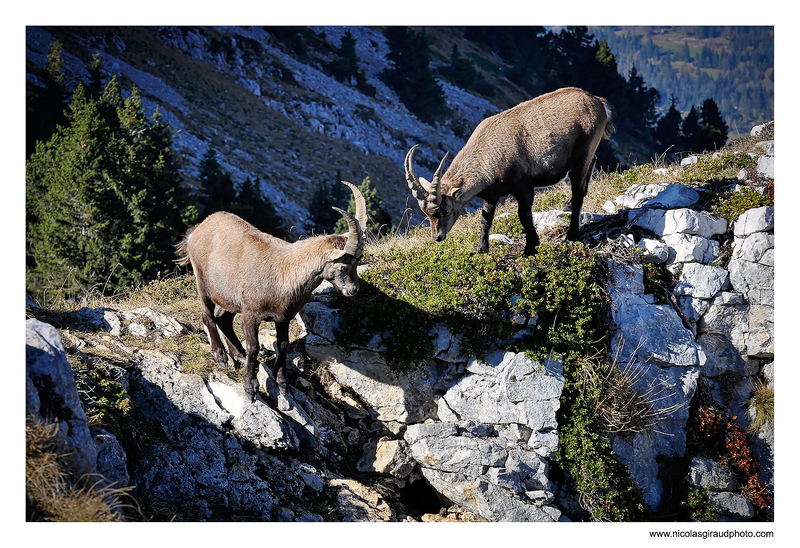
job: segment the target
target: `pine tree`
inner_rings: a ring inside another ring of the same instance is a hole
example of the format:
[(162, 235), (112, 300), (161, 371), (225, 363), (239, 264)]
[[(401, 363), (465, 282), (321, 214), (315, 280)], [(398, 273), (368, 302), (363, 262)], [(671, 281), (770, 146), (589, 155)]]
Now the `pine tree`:
[(104, 88), (102, 81), (101, 66), (102, 66), (100, 54), (96, 52), (86, 66), (89, 77), (86, 85), (88, 96), (95, 100), (99, 99), (103, 92)]
[(341, 183), (340, 175), (337, 173), (336, 181), (332, 184), (327, 181), (322, 181), (317, 187), (311, 199), (309, 207), (311, 229), (317, 233), (331, 232), (335, 227), (338, 220), (341, 216), (338, 212), (334, 211), (331, 207), (344, 207), (344, 200), (341, 193), (337, 188), (341, 187), (347, 190), (347, 187)]
[(105, 184), (106, 174), (104, 170), (110, 131), (106, 123), (99, 114), (96, 104), (86, 98), (84, 88), (78, 85), (69, 110), (69, 125), (56, 133), (49, 141), (38, 143), (35, 151), (27, 165), (26, 176), (26, 233), (29, 250), (29, 263), (28, 284), (30, 289), (60, 288), (71, 293), (98, 281), (103, 273), (109, 273), (113, 265), (110, 259), (115, 251), (107, 246), (105, 235), (113, 230), (114, 218), (108, 218), (106, 206), (116, 202), (113, 191)]
[(440, 68), (439, 72), (455, 85), (467, 90), (471, 89), (478, 78), (478, 74), (472, 62), (468, 59), (462, 56), (457, 44), (453, 43), (450, 57), (449, 66)]
[(698, 139), (698, 149), (704, 151), (716, 150), (723, 147), (727, 141), (728, 129), (728, 125), (723, 119), (719, 109), (714, 100), (709, 98), (704, 101), (700, 110), (699, 122), (701, 127)]
[(340, 47), (336, 50), (334, 59), (325, 64), (325, 69), (335, 78), (340, 82), (344, 82), (356, 77), (359, 71), (358, 66), (358, 60), (355, 49), (356, 40), (348, 29), (342, 37)]
[(77, 86), (68, 110), (68, 122), (49, 140), (38, 144), (26, 167), (27, 260), (28, 288), (34, 291), (59, 290), (72, 293), (95, 286), (111, 291), (119, 287), (144, 283), (171, 269), (174, 253), (173, 245), (193, 218), (171, 149), (171, 129), (162, 123), (158, 113), (152, 122), (145, 118), (138, 92), (134, 89), (131, 97), (123, 100), (117, 79), (113, 77), (97, 102), (90, 97), (82, 83)]
[(416, 32), (407, 27), (398, 27), (392, 26), (383, 31), (390, 49), (387, 58), (391, 65), (381, 73), (380, 77), (392, 90), (396, 92), (406, 107), (421, 120), (428, 122), (443, 119), (447, 111), (444, 98), (444, 94), (429, 65), (431, 60), (428, 48), (428, 41), (423, 31)]
[(200, 164), (200, 181), (205, 193), (201, 201), (203, 208), (203, 214), (207, 216), (217, 211), (229, 210), (236, 199), (236, 193), (231, 175), (223, 169), (217, 159), (217, 153), (213, 146), (209, 146)]
[(677, 99), (673, 96), (671, 99), (670, 106), (666, 114), (658, 121), (655, 132), (655, 136), (665, 150), (679, 146), (680, 141), (682, 136), (681, 131), (682, 116), (676, 107), (676, 103)]
[(355, 48), (356, 40), (352, 35), (351, 30), (346, 30), (342, 38), (340, 47), (336, 50), (334, 59), (324, 65), (325, 70), (340, 82), (351, 82), (355, 80), (356, 88), (367, 96), (374, 97), (377, 91), (376, 88), (367, 82), (365, 73), (358, 68), (358, 59)]
[[(367, 231), (375, 236), (381, 232), (388, 232), (392, 230), (391, 217), (383, 207), (383, 203), (378, 193), (377, 189), (367, 176), (358, 187), (364, 197), (367, 216)], [(340, 217), (335, 226), (335, 232), (342, 234), (348, 232), (349, 228), (346, 219)], [(356, 211), (355, 198), (351, 195), (347, 211), (354, 216)]]
[(682, 126), (683, 142), (682, 140), (683, 149), (687, 151), (696, 151), (696, 144), (700, 131), (699, 117), (696, 109), (693, 105), (683, 122)]
[(646, 85), (644, 79), (633, 66), (629, 72), (628, 85), (628, 90), (626, 96), (628, 102), (627, 107), (638, 123), (637, 127), (640, 131), (645, 128), (649, 129), (655, 125), (657, 116), (656, 111), (656, 107), (660, 100), (660, 93), (655, 89)]
[(60, 42), (56, 41), (51, 44), (51, 50), (47, 57), (46, 67), (42, 76), (43, 86), (41, 92), (35, 93), (27, 99), (26, 132), (26, 158), (34, 152), (37, 142), (49, 140), (58, 127), (66, 123), (67, 119), (65, 112), (69, 103), (69, 98), (65, 84), (65, 77), (63, 73), (62, 46)]

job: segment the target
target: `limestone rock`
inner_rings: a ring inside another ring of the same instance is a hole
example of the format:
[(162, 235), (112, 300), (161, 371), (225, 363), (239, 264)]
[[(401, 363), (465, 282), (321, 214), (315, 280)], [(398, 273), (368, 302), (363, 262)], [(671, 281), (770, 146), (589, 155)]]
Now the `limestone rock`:
[(750, 209), (744, 212), (736, 221), (734, 225), (734, 235), (738, 237), (743, 236), (747, 236), (756, 232), (774, 231), (774, 206), (765, 206), (758, 208)]
[(35, 319), (27, 319), (26, 324), (26, 417), (32, 417), (43, 422), (57, 421), (58, 429), (55, 438), (56, 448), (75, 480), (87, 474), (95, 474), (97, 465), (97, 451), (89, 429), (87, 418), (80, 401), (72, 370), (67, 360), (59, 333), (53, 326)]
[(362, 457), (357, 464), (358, 470), (365, 472), (374, 472), (391, 475), (400, 478), (405, 478), (411, 473), (416, 463), (410, 456), (408, 444), (403, 440), (395, 440), (382, 438), (372, 440), (366, 444)]
[(728, 277), (728, 273), (724, 268), (704, 265), (693, 263), (688, 263), (683, 268), (679, 283), (675, 287), (673, 292), (677, 295), (686, 295), (701, 299), (710, 299), (715, 296), (718, 292), (727, 287)]
[(337, 478), (329, 480), (327, 488), (333, 492), (338, 503), (337, 510), (341, 515), (342, 522), (374, 522), (395, 521), (394, 511), (377, 492), (354, 480)]
[(709, 492), (709, 500), (716, 506), (716, 510), (725, 516), (736, 519), (751, 519), (754, 515), (754, 509), (752, 503), (744, 496), (740, 494), (727, 491)]
[(691, 462), (690, 469), (691, 480), (693, 485), (698, 488), (708, 489), (710, 491), (732, 491), (736, 489), (736, 483), (731, 473), (727, 470), (720, 467), (719, 464), (709, 459), (698, 457), (694, 457)]

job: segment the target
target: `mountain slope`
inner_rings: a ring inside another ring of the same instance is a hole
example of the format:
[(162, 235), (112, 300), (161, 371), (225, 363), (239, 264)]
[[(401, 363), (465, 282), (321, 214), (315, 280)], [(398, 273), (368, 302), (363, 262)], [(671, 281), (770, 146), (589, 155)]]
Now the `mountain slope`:
[[(176, 132), (175, 149), (181, 154), (187, 183), (196, 186), (200, 160), (210, 145), (217, 149), (222, 166), (232, 173), (234, 181), (243, 182), (248, 176), (261, 182), (262, 189), (292, 225), (303, 227), (308, 220), (307, 205), (316, 186), (337, 176), (358, 184), (368, 175), (376, 185), (390, 214), (397, 223), (406, 208), (407, 189), (402, 169), (404, 155), (413, 144), (421, 143), (419, 158), (420, 172), (432, 171), (445, 151), (457, 152), (474, 125), (500, 108), (444, 83), (448, 106), (455, 111), (465, 127), (458, 138), (449, 126), (432, 127), (417, 120), (375, 75), (385, 66), (385, 43), (380, 31), (352, 27), (370, 83), (378, 89), (373, 99), (283, 52), (265, 30), (230, 27), (193, 29), (123, 27), (111, 29), (93, 28), (28, 28), (28, 74), (44, 67), (50, 44), (58, 38), (64, 46), (65, 72), (70, 82), (87, 76), (84, 65), (95, 52), (100, 52), (105, 72), (120, 75), (124, 90), (136, 86), (141, 92), (147, 112), (159, 110)], [(316, 29), (335, 45), (342, 28)], [(35, 85), (36, 79), (29, 77), (29, 87)]]

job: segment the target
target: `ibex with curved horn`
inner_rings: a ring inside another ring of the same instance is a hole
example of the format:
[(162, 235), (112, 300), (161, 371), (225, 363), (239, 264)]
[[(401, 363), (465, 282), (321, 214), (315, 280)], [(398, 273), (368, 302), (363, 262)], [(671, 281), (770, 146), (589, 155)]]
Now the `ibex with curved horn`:
[[(346, 296), (354, 296), (359, 288), (357, 267), (362, 254), (367, 223), (366, 206), (362, 194), (352, 183), (343, 182), (352, 190), (356, 203), (356, 218), (342, 209), (334, 208), (346, 218), (349, 228), (348, 235), (321, 235), (290, 243), (262, 232), (237, 216), (226, 212), (216, 212), (189, 231), (178, 246), (179, 264), (192, 264), (202, 308), (202, 319), (210, 340), (212, 353), (220, 366), (227, 367), (227, 358), (217, 327), (225, 339), (228, 351), (236, 362), (244, 362), (243, 386), (247, 396), (253, 401), (258, 388), (257, 372), (258, 330), (261, 321), (275, 321), (277, 335), (275, 363), (272, 370), (281, 392), (285, 396), (288, 389), (284, 371), (289, 340), (289, 323), (311, 298), (313, 290), (326, 280)], [(244, 349), (233, 329), (234, 314), (241, 314), (245, 345)]]
[(483, 200), (479, 251), (488, 250), (489, 232), (499, 198), (511, 194), (517, 199), (519, 217), (526, 234), (525, 254), (533, 255), (539, 242), (532, 218), (532, 208), (535, 188), (553, 185), (569, 175), (573, 195), (563, 209), (572, 211), (567, 238), (576, 240), (579, 230), (579, 216), (594, 166), (594, 154), (602, 137), (612, 134), (611, 110), (606, 100), (577, 88), (564, 88), (530, 100), (484, 120), (479, 124), (461, 151), (457, 154), (448, 170), (442, 175), (447, 155), (443, 158), (430, 183), (414, 174), (413, 157), (417, 144), (410, 149), (405, 160), (405, 171), (408, 184), (421, 209), (430, 219), (432, 238), (442, 242), (467, 203), (477, 196)]

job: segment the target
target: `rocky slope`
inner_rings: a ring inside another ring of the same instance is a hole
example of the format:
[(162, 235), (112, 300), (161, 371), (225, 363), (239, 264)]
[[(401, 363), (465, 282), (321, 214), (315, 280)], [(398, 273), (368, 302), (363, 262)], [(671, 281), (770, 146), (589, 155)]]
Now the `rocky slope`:
[[(148, 520), (415, 521), (421, 520), (562, 521), (587, 518), (581, 498), (548, 474), (559, 439), (557, 412), (564, 383), (561, 360), (556, 354), (539, 363), (514, 352), (491, 352), (480, 359), (462, 352), (459, 336), (440, 326), (435, 332), (435, 350), (423, 368), (399, 376), (385, 362), (380, 336), (362, 348), (340, 348), (334, 334), (339, 317), (330, 300), (331, 287), (320, 286), (316, 297), (293, 322), (291, 368), (296, 376), (288, 403), (275, 401), (276, 387), (262, 366), (259, 380), (271, 398), (248, 403), (232, 371), (191, 371), (188, 341), (204, 340), (198, 312), (169, 315), (147, 308), (90, 308), (56, 315), (29, 302), (26, 345), (28, 414), (60, 420), (62, 449), (69, 451), (75, 473), (98, 472), (109, 482), (132, 486)], [(642, 266), (613, 262), (609, 283), (611, 326), (617, 360), (633, 372), (631, 384), (639, 394), (650, 394), (657, 426), (634, 434), (611, 436), (613, 449), (643, 491), (645, 501), (656, 513), (665, 498), (663, 458), (685, 460), (694, 486), (707, 490), (721, 520), (764, 519), (772, 510), (757, 516), (752, 503), (721, 462), (685, 452), (692, 401), (712, 397), (745, 427), (749, 424), (747, 403), (757, 380), (774, 383), (774, 208), (752, 208), (730, 223), (696, 208), (700, 192), (685, 185), (636, 185), (606, 205), (609, 216), (627, 221), (617, 243), (641, 248), (647, 259), (680, 274), (666, 305), (645, 288)], [(114, 435), (97, 427), (97, 392), (100, 378), (118, 383), (134, 406), (127, 425)], [(770, 421), (749, 438), (762, 466), (761, 481), (773, 492), (774, 440)], [(757, 185), (772, 178), (773, 144), (763, 143)], [(261, 335), (264, 362), (271, 354), (272, 334), (265, 328)], [(723, 258), (721, 242), (733, 241), (729, 259)], [(540, 226), (558, 216), (539, 214)], [(81, 387), (81, 398), (73, 380), (73, 369)]]
[[(369, 84), (376, 88), (375, 96), (367, 96), (351, 85), (339, 82), (319, 69), (339, 45), (346, 27), (313, 27), (320, 44), (319, 59), (299, 60), (280, 47), (263, 28), (224, 27), (182, 28), (171, 27), (59, 28), (27, 27), (26, 48), (28, 86), (36, 87), (52, 42), (58, 38), (64, 46), (64, 70), (69, 83), (88, 78), (85, 65), (92, 55), (99, 52), (105, 74), (120, 76), (124, 90), (139, 88), (148, 115), (158, 108), (175, 132), (175, 148), (181, 158), (186, 183), (197, 186), (198, 167), (209, 146), (216, 148), (221, 164), (239, 184), (249, 177), (260, 182), (263, 193), (271, 199), (289, 224), (304, 229), (308, 220), (308, 205), (315, 188), (323, 181), (333, 181), (339, 172), (342, 178), (358, 184), (368, 175), (376, 186), (395, 224), (406, 214), (407, 189), (402, 170), (404, 155), (413, 144), (421, 144), (419, 155), (420, 175), (429, 177), (446, 151), (458, 152), (474, 127), (484, 118), (502, 109), (486, 100), (442, 81), (447, 104), (459, 121), (431, 126), (418, 120), (376, 75), (386, 67), (387, 44), (381, 32), (367, 27), (348, 27), (357, 41), (356, 51)], [(498, 101), (506, 108), (528, 98), (507, 81), (497, 82)], [(499, 72), (499, 63), (485, 50), (479, 53)], [(465, 55), (476, 48), (466, 41), (459, 44)]]

